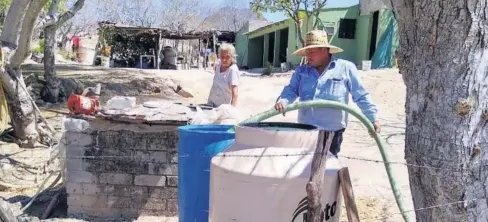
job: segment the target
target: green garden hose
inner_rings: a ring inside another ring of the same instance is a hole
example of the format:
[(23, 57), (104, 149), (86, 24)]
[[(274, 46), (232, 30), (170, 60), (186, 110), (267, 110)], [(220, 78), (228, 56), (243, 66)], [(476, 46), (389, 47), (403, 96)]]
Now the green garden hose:
[[(350, 106), (343, 103), (325, 100), (312, 100), (314, 101), (299, 102), (291, 104), (285, 106), (285, 112), (305, 108), (332, 108), (339, 109), (351, 114), (361, 121), (366, 128), (367, 128), (369, 132), (375, 132), (374, 126), (368, 118), (363, 114), (354, 109)], [(396, 202), (405, 222), (409, 222), (411, 221), (406, 212), (404, 202), (401, 193), (393, 176), (393, 172), (391, 168), (389, 157), (387, 153), (386, 147), (387, 147), (386, 143), (380, 135), (376, 133), (371, 133), (378, 146), (381, 154), (388, 177)], [(259, 122), (280, 114), (280, 112), (274, 109), (269, 110), (254, 116), (241, 122), (240, 124)]]

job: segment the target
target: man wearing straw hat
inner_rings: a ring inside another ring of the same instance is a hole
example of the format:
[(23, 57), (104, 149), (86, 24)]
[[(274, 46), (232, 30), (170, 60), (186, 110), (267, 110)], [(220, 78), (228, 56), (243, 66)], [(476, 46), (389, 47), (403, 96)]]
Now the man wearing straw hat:
[[(298, 97), (300, 101), (305, 101), (317, 99), (329, 100), (348, 104), (349, 100), (349, 94), (351, 94), (354, 102), (356, 103), (363, 113), (373, 124), (377, 133), (380, 133), (380, 124), (376, 117), (377, 111), (376, 106), (372, 103), (370, 95), (365, 89), (359, 79), (356, 66), (351, 62), (345, 60), (333, 58), (332, 54), (343, 52), (341, 48), (328, 44), (327, 32), (320, 30), (314, 30), (307, 33), (305, 46), (292, 54), (302, 56), (306, 56), (308, 64), (297, 67), (288, 85), (285, 86), (275, 106), (276, 109), (284, 114), (284, 109), (286, 105), (294, 102)], [(335, 132), (330, 151), (335, 157), (339, 153), (343, 134), (347, 125), (348, 115), (345, 111), (329, 108), (306, 108), (298, 111), (298, 122), (313, 125), (322, 129)]]

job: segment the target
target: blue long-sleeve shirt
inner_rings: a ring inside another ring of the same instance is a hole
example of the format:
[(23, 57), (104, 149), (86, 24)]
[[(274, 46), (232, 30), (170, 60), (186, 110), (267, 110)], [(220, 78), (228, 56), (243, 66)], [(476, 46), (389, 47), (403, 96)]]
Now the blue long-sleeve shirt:
[[(356, 65), (348, 61), (340, 59), (333, 59), (322, 75), (313, 67), (308, 65), (298, 66), (291, 78), (290, 82), (283, 90), (278, 101), (285, 105), (294, 102), (298, 97), (300, 101), (319, 99), (341, 102), (349, 104), (349, 94), (351, 94), (354, 102), (356, 103), (366, 117), (372, 122), (376, 121), (377, 108), (372, 102), (370, 95), (363, 86), (358, 77)], [(306, 108), (298, 110), (298, 122), (315, 126), (328, 131), (336, 131), (347, 127), (348, 115), (345, 111), (329, 108)]]

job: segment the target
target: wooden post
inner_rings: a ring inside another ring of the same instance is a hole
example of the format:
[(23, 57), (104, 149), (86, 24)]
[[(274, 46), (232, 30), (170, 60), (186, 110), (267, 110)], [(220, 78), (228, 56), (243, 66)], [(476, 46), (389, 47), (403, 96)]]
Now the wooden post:
[(215, 38), (216, 38), (216, 34), (214, 30), (212, 34), (213, 48), (213, 52), (216, 53), (216, 42), (217, 42)]
[(347, 167), (344, 167), (339, 171), (340, 185), (341, 186), (344, 199), (347, 216), (349, 222), (358, 222), (360, 221), (358, 212), (355, 200), (351, 182), (349, 172)]
[(158, 30), (157, 40), (156, 41), (156, 46), (154, 51), (155, 51), (154, 68), (160, 69), (159, 65), (160, 63), (160, 48), (161, 38), (161, 34)]
[(200, 60), (201, 46), (201, 40), (199, 37), (198, 42), (198, 52), (197, 63), (197, 67), (200, 68)]
[(320, 130), (319, 133), (317, 144), (314, 155), (312, 161), (311, 171), (311, 175), (309, 181), (306, 186), (308, 203), (307, 222), (323, 222), (323, 214), (321, 202), (324, 174), (326, 167), (326, 162), (328, 153), (334, 136), (334, 132), (324, 131)]

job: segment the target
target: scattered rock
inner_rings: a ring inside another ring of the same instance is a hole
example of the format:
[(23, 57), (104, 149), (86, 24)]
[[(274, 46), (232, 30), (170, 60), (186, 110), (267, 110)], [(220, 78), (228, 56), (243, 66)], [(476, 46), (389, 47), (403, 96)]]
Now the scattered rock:
[(12, 165), (10, 160), (8, 159), (0, 159), (0, 169), (4, 170), (8, 170), (12, 169)]
[(34, 83), (37, 83), (39, 80), (37, 76), (38, 75), (36, 75), (32, 73), (31, 74), (25, 77), (24, 78), (25, 85), (28, 87), (29, 86)]

